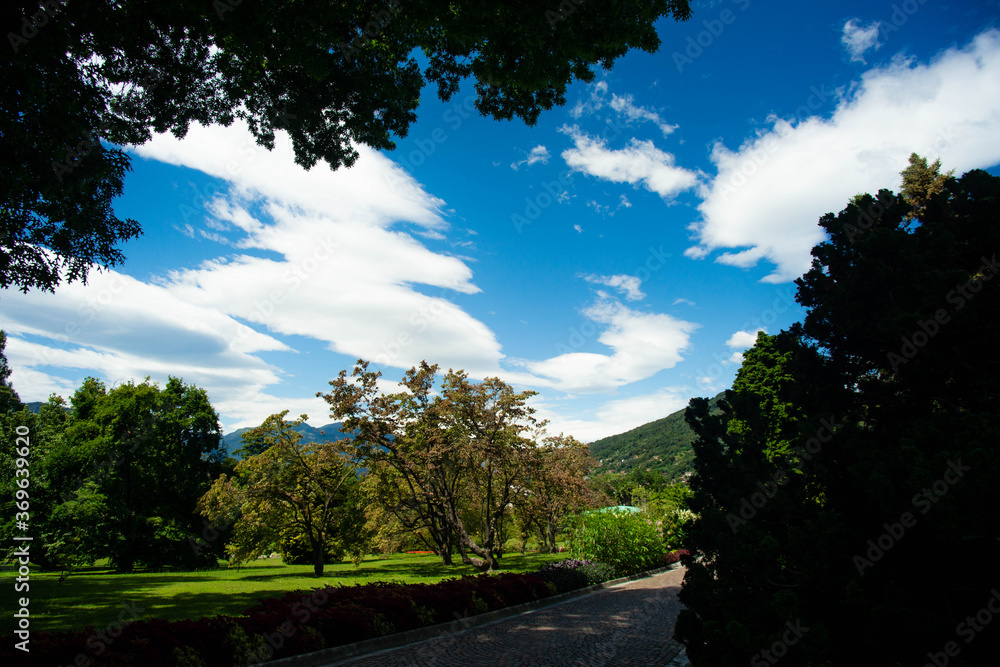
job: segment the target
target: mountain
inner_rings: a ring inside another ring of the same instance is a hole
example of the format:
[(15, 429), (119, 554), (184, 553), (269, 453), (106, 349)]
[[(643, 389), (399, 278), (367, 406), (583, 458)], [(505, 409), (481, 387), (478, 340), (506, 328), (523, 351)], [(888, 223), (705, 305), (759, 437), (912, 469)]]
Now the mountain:
[[(597, 470), (601, 472), (628, 472), (634, 469), (647, 468), (665, 473), (670, 481), (674, 481), (693, 469), (694, 454), (691, 445), (696, 436), (684, 420), (685, 408), (667, 416), (617, 435), (610, 436), (590, 443), (590, 452), (599, 463)], [(714, 411), (717, 402), (725, 393), (720, 393), (709, 401)]]
[[(325, 425), (317, 428), (304, 423), (297, 426), (293, 429), (302, 435), (301, 443), (334, 441), (351, 437), (340, 432), (340, 422)], [(247, 427), (238, 429), (223, 436), (222, 440), (230, 454), (243, 445), (241, 434), (252, 429)]]

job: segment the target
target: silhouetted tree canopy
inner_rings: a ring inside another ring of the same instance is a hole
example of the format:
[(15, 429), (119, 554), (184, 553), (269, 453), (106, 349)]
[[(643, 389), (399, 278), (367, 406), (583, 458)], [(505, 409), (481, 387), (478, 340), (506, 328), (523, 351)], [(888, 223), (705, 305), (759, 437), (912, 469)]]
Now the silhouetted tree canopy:
[(238, 118), (246, 122), (259, 143), (271, 149), (278, 129), (290, 133), (296, 162), (308, 168), (323, 160), (333, 169), (354, 163), (357, 143), (391, 151), (394, 136), (406, 137), (425, 84), (434, 84), (442, 101), (451, 98), (464, 78), (474, 78), (478, 112), (496, 119), (519, 118), (532, 125), (541, 111), (564, 103), (567, 86), (574, 80), (592, 81), (595, 65), (607, 68), (632, 48), (653, 52), (661, 44), (653, 25), (663, 15), (684, 21), (690, 14), (688, 0), (604, 0), (502, 3), (417, 1), (331, 3), (312, 0), (291, 3), (272, 0), (178, 0), (159, 3), (97, 0), (85, 2), (13, 2), (0, 11), (6, 44), (0, 63), (0, 150), (11, 166), (0, 177), (0, 285), (51, 290), (62, 280), (85, 279), (91, 263), (112, 267), (125, 259), (116, 244), (141, 234), (137, 221), (117, 219), (111, 207), (131, 163), (121, 146), (146, 142), (154, 131), (184, 136), (191, 122), (228, 125)]

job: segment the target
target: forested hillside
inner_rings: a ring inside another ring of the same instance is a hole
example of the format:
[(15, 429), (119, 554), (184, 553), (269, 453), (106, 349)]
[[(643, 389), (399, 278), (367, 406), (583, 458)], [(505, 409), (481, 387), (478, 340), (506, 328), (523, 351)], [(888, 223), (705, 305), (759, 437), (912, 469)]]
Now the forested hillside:
[[(690, 445), (696, 437), (684, 420), (685, 408), (663, 418), (640, 426), (623, 433), (598, 440), (590, 444), (591, 455), (599, 462), (598, 470), (602, 472), (628, 472), (634, 469), (647, 468), (665, 473), (672, 482), (693, 469), (693, 451)], [(713, 409), (724, 393), (720, 393), (709, 401)]]

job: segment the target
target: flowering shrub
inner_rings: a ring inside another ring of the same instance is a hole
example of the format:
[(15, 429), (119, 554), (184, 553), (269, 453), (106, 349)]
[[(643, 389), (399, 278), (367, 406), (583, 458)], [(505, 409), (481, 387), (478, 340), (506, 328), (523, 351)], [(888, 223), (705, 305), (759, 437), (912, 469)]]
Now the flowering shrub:
[(612, 566), (618, 576), (636, 573), (657, 566), (664, 551), (663, 539), (659, 529), (643, 512), (607, 511), (591, 511), (580, 518), (579, 523), (571, 535), (572, 552), (574, 557), (591, 559)]
[(677, 549), (686, 543), (686, 536), (687, 530), (690, 524), (697, 519), (697, 515), (688, 509), (684, 508), (678, 508), (668, 512), (662, 521), (662, 530), (665, 544), (667, 549)]

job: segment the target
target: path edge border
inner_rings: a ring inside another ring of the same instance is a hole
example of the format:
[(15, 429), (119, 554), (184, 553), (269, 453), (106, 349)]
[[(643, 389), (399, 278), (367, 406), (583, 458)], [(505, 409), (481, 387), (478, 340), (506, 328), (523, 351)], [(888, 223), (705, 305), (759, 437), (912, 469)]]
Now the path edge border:
[(528, 602), (472, 616), (343, 645), (326, 648), (318, 651), (260, 663), (252, 663), (251, 667), (317, 667), (386, 650), (393, 649), (477, 627), (524, 613), (553, 606), (607, 588), (682, 568), (680, 562), (671, 565), (650, 570)]

